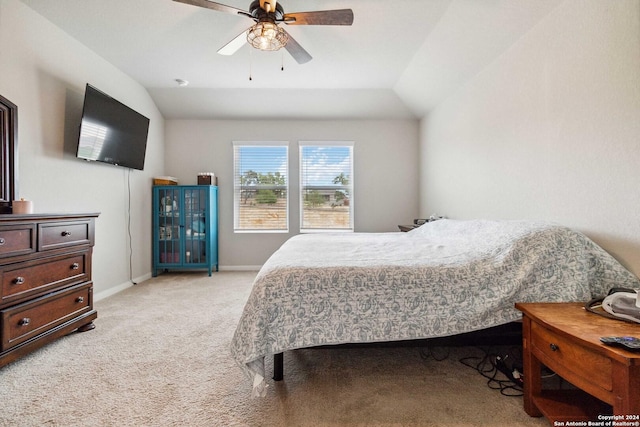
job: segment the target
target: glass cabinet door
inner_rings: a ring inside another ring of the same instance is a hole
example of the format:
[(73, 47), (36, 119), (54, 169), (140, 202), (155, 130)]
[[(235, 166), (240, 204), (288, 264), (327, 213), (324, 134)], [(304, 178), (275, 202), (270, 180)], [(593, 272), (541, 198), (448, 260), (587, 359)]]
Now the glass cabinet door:
[(158, 193), (159, 210), (157, 216), (158, 220), (157, 225), (158, 261), (163, 264), (179, 264), (181, 261), (181, 238), (180, 193), (180, 189), (160, 189)]
[(207, 226), (206, 222), (207, 202), (207, 194), (208, 188), (189, 187), (184, 189), (184, 218), (185, 236), (184, 240), (185, 244), (185, 255), (184, 264), (201, 264), (207, 262), (207, 256), (206, 252), (207, 242)]

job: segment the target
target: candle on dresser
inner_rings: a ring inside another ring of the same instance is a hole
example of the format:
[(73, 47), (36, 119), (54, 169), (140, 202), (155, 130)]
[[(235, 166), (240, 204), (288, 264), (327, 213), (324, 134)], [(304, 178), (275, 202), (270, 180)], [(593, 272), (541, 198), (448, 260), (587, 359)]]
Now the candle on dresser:
[(22, 199), (13, 201), (12, 206), (12, 212), (15, 214), (29, 214), (33, 213), (33, 203), (32, 201), (28, 201), (21, 198)]

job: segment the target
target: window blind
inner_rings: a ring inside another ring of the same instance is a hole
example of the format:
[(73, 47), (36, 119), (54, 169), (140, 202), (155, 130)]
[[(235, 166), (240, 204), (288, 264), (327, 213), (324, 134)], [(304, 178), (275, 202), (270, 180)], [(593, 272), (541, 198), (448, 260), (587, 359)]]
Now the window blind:
[(234, 232), (288, 232), (288, 142), (234, 142)]
[(353, 198), (354, 194), (353, 177), (353, 142), (299, 142), (300, 156), (300, 193), (301, 232), (342, 231), (353, 231)]

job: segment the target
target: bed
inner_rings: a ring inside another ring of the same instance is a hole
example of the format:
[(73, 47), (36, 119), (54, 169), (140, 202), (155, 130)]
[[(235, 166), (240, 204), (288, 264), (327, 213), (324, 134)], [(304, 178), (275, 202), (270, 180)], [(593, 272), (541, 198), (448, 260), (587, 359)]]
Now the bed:
[(520, 319), (522, 314), (513, 307), (516, 302), (559, 302), (588, 301), (593, 297), (603, 295), (614, 286), (640, 288), (640, 281), (606, 252), (584, 235), (568, 228), (544, 222), (471, 220), (465, 221), (443, 219), (428, 223), (408, 233), (345, 233), (297, 235), (289, 239), (267, 261), (259, 271), (232, 340), (231, 353), (253, 385), (252, 395), (265, 395), (265, 357), (294, 349), (337, 344), (400, 341), (450, 336), (503, 325)]

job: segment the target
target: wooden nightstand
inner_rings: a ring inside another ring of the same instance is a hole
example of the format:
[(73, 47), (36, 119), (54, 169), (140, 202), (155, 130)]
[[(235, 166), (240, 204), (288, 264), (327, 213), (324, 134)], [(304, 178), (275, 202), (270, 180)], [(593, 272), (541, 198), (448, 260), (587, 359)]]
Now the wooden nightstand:
[[(531, 416), (545, 416), (553, 426), (570, 421), (606, 421), (602, 416), (608, 413), (623, 417), (616, 421), (640, 421), (640, 354), (602, 344), (599, 339), (603, 336), (640, 336), (640, 325), (605, 318), (586, 311), (581, 303), (517, 303), (515, 307), (523, 313), (524, 410)], [(548, 390), (542, 388), (541, 370), (543, 364), (578, 388), (569, 390)]]

